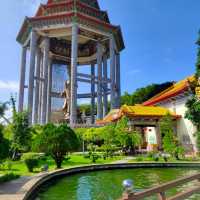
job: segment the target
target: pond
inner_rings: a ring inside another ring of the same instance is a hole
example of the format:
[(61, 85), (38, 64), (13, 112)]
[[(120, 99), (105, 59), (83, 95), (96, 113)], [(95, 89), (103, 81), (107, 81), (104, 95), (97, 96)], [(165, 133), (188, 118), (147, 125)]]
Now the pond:
[[(68, 176), (60, 179), (56, 181), (51, 185), (47, 187), (43, 187), (38, 195), (37, 200), (116, 200), (120, 198), (123, 192), (122, 184), (123, 180), (128, 179), (132, 179), (134, 182), (134, 188), (138, 191), (140, 191), (172, 180), (199, 172), (199, 169), (195, 168), (140, 168), (136, 169), (131, 169), (109, 170), (93, 172), (84, 173)], [(191, 187), (192, 183), (173, 189), (167, 192), (167, 195), (172, 195), (179, 191), (181, 191), (185, 188)], [(191, 200), (196, 200), (200, 199), (200, 194), (196, 194), (189, 198)], [(157, 199), (156, 197), (149, 197), (148, 200), (152, 200)]]

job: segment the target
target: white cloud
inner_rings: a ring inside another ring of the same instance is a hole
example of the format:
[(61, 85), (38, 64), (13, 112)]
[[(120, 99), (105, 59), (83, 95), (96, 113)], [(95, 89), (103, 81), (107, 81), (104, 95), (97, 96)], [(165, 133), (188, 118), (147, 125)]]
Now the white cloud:
[(12, 81), (4, 81), (0, 80), (0, 90), (8, 90), (14, 92), (18, 92), (19, 84), (18, 82)]

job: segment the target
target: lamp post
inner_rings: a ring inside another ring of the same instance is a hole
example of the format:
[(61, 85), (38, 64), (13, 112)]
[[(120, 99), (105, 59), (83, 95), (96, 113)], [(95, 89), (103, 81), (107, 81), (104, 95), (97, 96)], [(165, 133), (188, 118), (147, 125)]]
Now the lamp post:
[(133, 200), (134, 198), (134, 194), (133, 190), (134, 186), (133, 180), (129, 179), (125, 180), (122, 182), (123, 189), (124, 187), (124, 192), (121, 200)]

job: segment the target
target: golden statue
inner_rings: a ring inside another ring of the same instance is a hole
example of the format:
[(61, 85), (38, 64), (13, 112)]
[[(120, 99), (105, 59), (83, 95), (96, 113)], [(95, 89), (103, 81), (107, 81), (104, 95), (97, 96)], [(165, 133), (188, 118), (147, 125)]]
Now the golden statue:
[(66, 80), (64, 90), (61, 94), (61, 95), (65, 100), (64, 99), (64, 104), (62, 109), (64, 113), (65, 119), (68, 120), (69, 120), (70, 116), (70, 83), (71, 82), (67, 81)]

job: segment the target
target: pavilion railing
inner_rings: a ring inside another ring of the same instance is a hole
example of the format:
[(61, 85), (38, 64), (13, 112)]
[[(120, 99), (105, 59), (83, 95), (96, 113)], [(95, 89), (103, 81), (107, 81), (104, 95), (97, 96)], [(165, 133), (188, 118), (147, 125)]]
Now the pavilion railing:
[[(122, 199), (120, 200), (142, 200), (142, 199), (156, 195), (158, 200), (183, 200), (199, 192), (200, 192), (200, 173), (198, 174), (197, 174), (189, 176), (172, 181), (169, 182), (143, 191), (142, 192), (124, 193)], [(176, 187), (187, 183), (191, 182), (194, 181), (194, 185), (188, 189), (184, 190), (185, 191), (180, 192), (174, 196), (170, 197), (166, 197), (166, 191)]]

